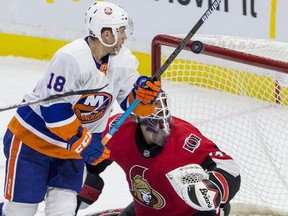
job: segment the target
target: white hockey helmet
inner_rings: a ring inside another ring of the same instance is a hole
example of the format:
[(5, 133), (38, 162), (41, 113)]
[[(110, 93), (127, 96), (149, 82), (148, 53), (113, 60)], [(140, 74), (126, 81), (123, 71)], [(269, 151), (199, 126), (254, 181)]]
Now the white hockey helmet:
[(128, 15), (125, 10), (121, 7), (109, 2), (99, 1), (94, 3), (87, 9), (87, 10), (85, 14), (85, 22), (87, 31), (90, 36), (98, 38), (101, 38), (101, 30), (104, 28), (111, 28), (114, 36), (118, 36), (117, 35), (119, 28), (124, 26), (130, 30), (132, 35), (133, 27), (132, 21), (128, 16)]
[(144, 126), (147, 132), (151, 132), (152, 135), (151, 138), (155, 144), (164, 147), (166, 142), (170, 135), (172, 127), (173, 127), (173, 121), (171, 113), (169, 108), (169, 104), (167, 96), (168, 95), (164, 92), (160, 92), (156, 100), (155, 105), (155, 110), (150, 116), (144, 117), (138, 116), (137, 120), (136, 121), (142, 126)]

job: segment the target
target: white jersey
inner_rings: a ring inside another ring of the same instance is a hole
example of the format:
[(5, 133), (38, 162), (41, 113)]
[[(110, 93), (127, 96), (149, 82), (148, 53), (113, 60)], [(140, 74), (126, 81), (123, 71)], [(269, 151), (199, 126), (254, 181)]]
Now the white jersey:
[(111, 112), (112, 105), (115, 100), (119, 103), (124, 110), (128, 107), (127, 98), (136, 80), (139, 76), (137, 69), (138, 65), (138, 61), (128, 48), (122, 47), (120, 51), (117, 55), (107, 55), (100, 66), (94, 59), (86, 39), (77, 39), (58, 50), (51, 60), (48, 70), (37, 84), (33, 92), (24, 96), (24, 101), (29, 101), (50, 96), (50, 95), (73, 91), (98, 88), (109, 85), (99, 92), (87, 95), (76, 95), (49, 101), (48, 102), (24, 107), (18, 109), (16, 114), (11, 121), (8, 127), (17, 137), (27, 145), (47, 155), (59, 158), (81, 158), (78, 154), (70, 152), (66, 150), (67, 141), (77, 133), (79, 126), (87, 127), (92, 133), (99, 133), (103, 132)]

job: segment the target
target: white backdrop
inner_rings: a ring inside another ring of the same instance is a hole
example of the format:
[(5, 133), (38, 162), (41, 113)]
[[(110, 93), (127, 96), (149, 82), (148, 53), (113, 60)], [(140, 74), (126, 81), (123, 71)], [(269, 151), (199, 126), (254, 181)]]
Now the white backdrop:
[[(84, 34), (84, 14), (87, 9), (95, 0), (56, 0), (52, 1), (44, 0), (0, 0), (0, 33), (4, 32), (36, 36), (59, 39), (71, 40)], [(288, 42), (288, 30), (287, 25), (288, 15), (286, 11), (288, 10), (288, 0), (222, 0), (220, 9), (210, 16), (208, 21), (202, 26), (198, 33), (203, 34), (233, 35), (238, 36), (271, 39), (271, 32), (275, 34), (275, 39), (279, 41)], [(207, 9), (211, 0), (109, 0), (118, 4), (125, 8), (134, 22), (134, 36), (135, 40), (145, 41), (150, 44), (152, 38), (158, 34), (184, 34), (189, 32)]]

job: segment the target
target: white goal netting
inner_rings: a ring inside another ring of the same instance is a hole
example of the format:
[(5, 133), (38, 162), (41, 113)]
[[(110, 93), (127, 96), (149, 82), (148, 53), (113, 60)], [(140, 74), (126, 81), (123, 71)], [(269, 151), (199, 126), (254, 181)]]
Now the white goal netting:
[[(288, 44), (265, 40), (261, 40), (223, 36), (198, 36), (193, 38), (193, 41), (198, 40), (204, 43), (205, 48), (201, 54), (195, 54), (190, 50), (191, 43), (183, 50), (168, 68), (162, 76), (163, 89), (167, 92), (171, 101), (173, 115), (181, 117), (195, 125), (208, 137), (212, 140), (223, 150), (234, 158), (240, 167), (242, 179), (241, 189), (233, 200), (232, 211), (234, 215), (288, 215), (288, 128)], [(170, 40), (171, 36), (162, 35), (158, 37), (152, 49), (153, 54), (152, 67), (155, 72), (180, 43), (182, 39)], [(229, 52), (233, 50), (238, 52)]]

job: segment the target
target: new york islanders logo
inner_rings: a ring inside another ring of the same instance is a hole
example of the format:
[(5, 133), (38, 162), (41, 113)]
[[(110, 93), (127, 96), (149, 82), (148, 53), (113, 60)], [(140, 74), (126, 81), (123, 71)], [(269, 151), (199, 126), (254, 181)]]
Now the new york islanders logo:
[(165, 203), (165, 201), (163, 197), (156, 191), (152, 188), (150, 186), (148, 182), (144, 177), (144, 172), (148, 169), (143, 167), (139, 166), (136, 165), (131, 168), (129, 174), (131, 182), (131, 192), (134, 199), (138, 201), (142, 205), (156, 209), (160, 209), (164, 207)]
[(88, 123), (96, 121), (103, 117), (103, 116), (106, 112), (112, 101), (112, 97), (111, 95), (107, 93), (100, 92), (95, 94), (82, 95), (73, 108), (73, 110), (75, 113), (78, 119), (83, 123)]

